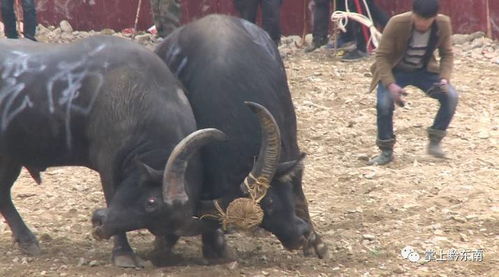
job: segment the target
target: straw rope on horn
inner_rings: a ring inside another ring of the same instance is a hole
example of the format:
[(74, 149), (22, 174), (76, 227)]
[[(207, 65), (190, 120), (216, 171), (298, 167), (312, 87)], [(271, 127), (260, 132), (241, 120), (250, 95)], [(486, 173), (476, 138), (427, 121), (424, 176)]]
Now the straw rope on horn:
[(249, 197), (245, 197), (237, 198), (230, 202), (225, 213), (216, 199), (213, 202), (219, 214), (215, 215), (211, 214), (204, 215), (200, 218), (207, 217), (215, 217), (220, 221), (224, 230), (225, 230), (230, 226), (239, 229), (248, 230), (260, 225), (263, 219), (264, 213), (259, 204), (259, 203), (265, 196), (270, 185), (268, 179), (261, 177), (256, 179), (251, 173), (245, 178), (244, 183), (249, 193)]

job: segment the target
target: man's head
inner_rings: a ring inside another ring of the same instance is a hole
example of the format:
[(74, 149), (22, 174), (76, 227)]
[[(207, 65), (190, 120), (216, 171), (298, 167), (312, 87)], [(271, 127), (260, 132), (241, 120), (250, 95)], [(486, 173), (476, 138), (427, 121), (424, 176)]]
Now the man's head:
[(439, 0), (413, 0), (413, 6), (412, 10), (414, 19), (415, 30), (422, 32), (426, 32), (430, 28), (434, 21), (438, 13), (439, 9)]

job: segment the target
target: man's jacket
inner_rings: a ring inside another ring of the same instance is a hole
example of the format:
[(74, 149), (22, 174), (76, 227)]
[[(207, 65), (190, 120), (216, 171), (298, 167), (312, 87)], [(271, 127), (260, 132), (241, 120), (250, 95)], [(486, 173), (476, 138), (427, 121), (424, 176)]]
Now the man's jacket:
[[(380, 44), (376, 51), (376, 58), (375, 63), (371, 66), (371, 70), (373, 77), (369, 91), (373, 91), (380, 80), (383, 85), (387, 86), (395, 81), (392, 70), (403, 58), (410, 41), (414, 28), (412, 12), (407, 12), (392, 17), (387, 24), (383, 33)], [(438, 14), (431, 28), (431, 33), (425, 57), (423, 60), (423, 64), (429, 72), (439, 73), (440, 77), (445, 79), (450, 80), (451, 74), (453, 67), (453, 56), (451, 36), (452, 32), (450, 18), (444, 15)], [(440, 65), (436, 60), (434, 52), (438, 48), (440, 59)]]

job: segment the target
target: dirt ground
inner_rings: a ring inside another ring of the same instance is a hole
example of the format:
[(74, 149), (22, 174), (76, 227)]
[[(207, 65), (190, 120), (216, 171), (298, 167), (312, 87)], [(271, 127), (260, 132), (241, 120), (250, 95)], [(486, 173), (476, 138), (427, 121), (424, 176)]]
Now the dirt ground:
[[(12, 243), (11, 233), (4, 220), (0, 219), (0, 276), (394, 276), (499, 276), (499, 91), (499, 64), (457, 52), (453, 82), (460, 94), (460, 103), (444, 145), (449, 157), (443, 161), (425, 155), (426, 136), (425, 128), (431, 124), (438, 104), (414, 88), (410, 88), (406, 108), (397, 108), (394, 116), (398, 142), (395, 151), (396, 159), (392, 164), (382, 167), (366, 165), (367, 159), (376, 154), (375, 95), (366, 91), (371, 78), (368, 69), (374, 58), (354, 63), (342, 63), (331, 50), (322, 49), (306, 55), (302, 50), (287, 52), (285, 63), (299, 123), (299, 141), (303, 151), (307, 152), (304, 186), (316, 228), (330, 248), (330, 257), (322, 260), (286, 251), (272, 235), (264, 233), (256, 237), (240, 233), (229, 234), (228, 239), (237, 256), (237, 262), (227, 265), (207, 266), (202, 264), (199, 237), (182, 238), (175, 250), (182, 257), (176, 266), (156, 268), (148, 261), (142, 270), (114, 268), (110, 262), (111, 242), (99, 242), (92, 239), (90, 217), (92, 210), (105, 206), (97, 174), (85, 168), (52, 168), (43, 173), (43, 184), (38, 187), (25, 170), (14, 187), (13, 198), (21, 214), (40, 240), (42, 254), (37, 257), (24, 256)], [(150, 250), (153, 238), (145, 231), (136, 231), (129, 234), (132, 247), (143, 257)], [(401, 249), (410, 245), (421, 257), (417, 263), (401, 257)], [(453, 248), (460, 253), (456, 260), (426, 262), (425, 258), (434, 250), (436, 259), (445, 259)], [(466, 257), (462, 250), (479, 255), (483, 249), (483, 256)]]

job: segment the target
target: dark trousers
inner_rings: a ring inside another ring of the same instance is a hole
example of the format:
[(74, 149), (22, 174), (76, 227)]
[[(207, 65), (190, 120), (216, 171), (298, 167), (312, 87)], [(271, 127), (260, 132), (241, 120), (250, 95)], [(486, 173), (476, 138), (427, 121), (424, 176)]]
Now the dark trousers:
[(331, 9), (330, 5), (332, 0), (313, 0), (314, 4), (312, 12), (313, 14), (313, 31), (312, 29), (313, 42), (318, 45), (322, 45), (327, 43), (328, 31), (331, 13), (330, 11)]
[[(386, 140), (394, 138), (393, 125), (393, 120), (394, 102), (388, 89), (383, 84), (379, 83), (377, 90), (377, 117), (378, 139), (382, 140)], [(439, 101), (440, 106), (431, 128), (438, 130), (446, 130), (448, 127), (455, 113), (458, 102), (458, 94), (453, 86), (448, 85), (448, 93), (440, 93), (428, 96)], [(424, 69), (413, 72), (407, 72), (399, 70), (394, 70), (393, 73), (396, 80), (396, 84), (401, 87), (405, 87), (409, 85), (415, 86), (425, 92), (429, 90), (432, 85), (440, 81), (440, 78), (438, 74), (429, 72)]]
[(234, 0), (235, 7), (243, 18), (255, 24), (257, 14), (258, 6), (261, 5), (262, 13), (262, 22), (263, 28), (269, 35), (273, 41), (279, 44), (281, 36), (280, 19), (280, 8), (283, 0)]
[[(5, 35), (9, 38), (18, 38), (18, 33), (16, 29), (16, 16), (14, 10), (14, 0), (1, 0), (1, 12), (5, 29)], [(22, 4), (24, 21), (24, 35), (26, 38), (33, 39), (35, 38), (35, 34), (37, 22), (36, 15), (36, 6), (34, 0), (22, 0)]]
[[(366, 2), (370, 11), (374, 24), (378, 26), (383, 27), (388, 23), (389, 17), (386, 12), (382, 10), (375, 4), (373, 0), (366, 0)], [(367, 52), (367, 42), (365, 38), (363, 29), (363, 25), (354, 21), (349, 21), (353, 23), (352, 24), (353, 35), (356, 43), (356, 48), (361, 51)], [(358, 11), (355, 4), (351, 0), (349, 4), (350, 11)], [(367, 16), (367, 12), (365, 6), (363, 5), (363, 1), (358, 1), (361, 5), (362, 9), (364, 15)], [(345, 2), (340, 0), (338, 1)], [(366, 34), (369, 36), (369, 33)]]

